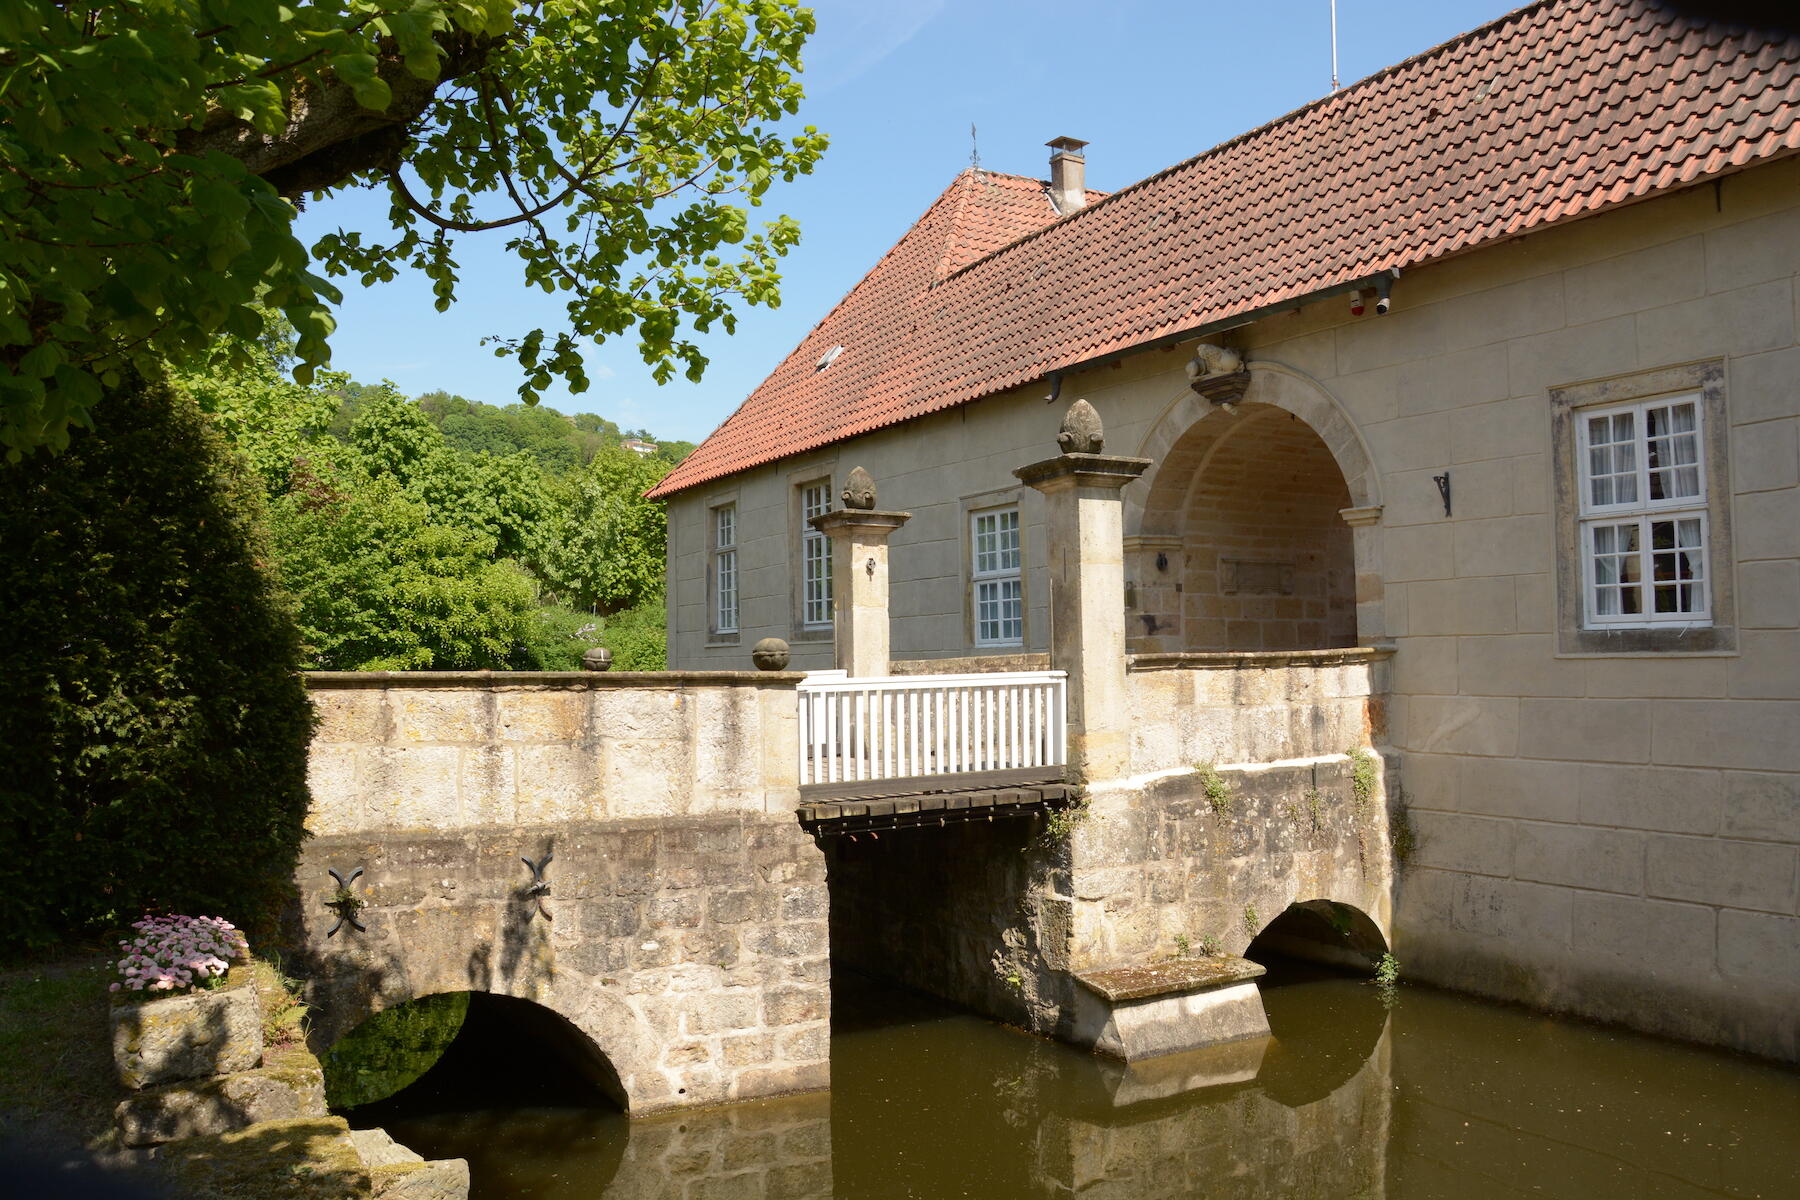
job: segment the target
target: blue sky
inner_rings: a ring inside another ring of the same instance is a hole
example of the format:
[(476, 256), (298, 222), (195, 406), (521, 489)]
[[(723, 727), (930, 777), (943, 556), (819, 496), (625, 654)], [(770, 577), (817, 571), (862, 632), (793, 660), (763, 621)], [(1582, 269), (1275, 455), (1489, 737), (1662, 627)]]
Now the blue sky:
[[(832, 146), (813, 177), (776, 188), (755, 216), (785, 212), (799, 219), (805, 237), (785, 262), (781, 309), (742, 309), (737, 334), (703, 340), (712, 363), (702, 383), (654, 384), (631, 342), (589, 348), (590, 390), (577, 397), (552, 389), (543, 402), (566, 412), (593, 411), (628, 428), (645, 427), (660, 437), (698, 441), (720, 423), (970, 161), (970, 124), (977, 126), (980, 165), (998, 171), (1043, 177), (1049, 138), (1064, 135), (1087, 139), (1088, 186), (1113, 191), (1316, 99), (1330, 90), (1329, 0), (1264, 0), (1253, 4), (965, 0), (815, 0), (819, 29), (809, 46), (802, 120), (831, 134)], [(499, 234), (463, 238), (457, 253), (465, 272), (457, 305), (440, 315), (422, 278), (407, 276), (366, 290), (348, 279), (333, 341), (333, 366), (366, 381), (391, 379), (410, 395), (441, 388), (497, 405), (517, 400), (518, 367), (479, 344), (482, 336), (560, 328), (561, 305), (524, 283)], [(1348, 84), (1512, 10), (1507, 0), (1339, 0), (1339, 77)], [(298, 224), (305, 239), (339, 228), (385, 229), (386, 194), (358, 192), (313, 205)]]

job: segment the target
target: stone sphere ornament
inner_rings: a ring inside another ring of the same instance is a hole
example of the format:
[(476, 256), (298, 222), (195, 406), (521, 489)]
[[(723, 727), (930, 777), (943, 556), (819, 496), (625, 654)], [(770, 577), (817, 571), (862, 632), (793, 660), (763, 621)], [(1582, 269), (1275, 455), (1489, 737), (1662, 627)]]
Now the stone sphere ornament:
[(1069, 408), (1062, 422), (1057, 442), (1064, 454), (1101, 454), (1104, 443), (1103, 427), (1098, 413), (1086, 399), (1077, 399)]
[(859, 466), (852, 469), (847, 478), (840, 498), (847, 509), (871, 510), (875, 507), (876, 497), (876, 489), (874, 481), (864, 468)]
[(752, 649), (752, 659), (758, 669), (764, 671), (780, 671), (786, 668), (790, 659), (790, 648), (788, 643), (781, 638), (770, 637), (759, 640)]
[(603, 647), (593, 647), (584, 652), (582, 659), (582, 669), (589, 671), (608, 671), (612, 665), (613, 655), (610, 649)]

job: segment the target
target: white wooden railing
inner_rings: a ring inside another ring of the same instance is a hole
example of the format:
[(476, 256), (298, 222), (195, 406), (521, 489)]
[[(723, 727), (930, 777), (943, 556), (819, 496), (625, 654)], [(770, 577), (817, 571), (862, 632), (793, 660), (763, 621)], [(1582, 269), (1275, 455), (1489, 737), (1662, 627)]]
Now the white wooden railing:
[(1037, 772), (1054, 776), (1066, 761), (1066, 677), (1063, 671), (849, 678), (839, 672), (816, 672), (799, 685), (800, 784), (806, 786), (998, 772)]

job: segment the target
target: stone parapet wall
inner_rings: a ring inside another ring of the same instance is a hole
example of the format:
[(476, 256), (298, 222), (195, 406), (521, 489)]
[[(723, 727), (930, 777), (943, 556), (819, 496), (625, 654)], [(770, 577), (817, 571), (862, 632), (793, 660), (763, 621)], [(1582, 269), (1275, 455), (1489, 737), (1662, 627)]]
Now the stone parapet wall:
[(718, 672), (572, 673), (437, 672), (318, 672), (306, 677), (319, 722), (311, 750), (309, 780), (314, 804), (307, 824), (315, 836), (379, 830), (437, 830), (731, 812), (787, 812), (797, 802), (797, 673)]
[(1142, 654), (1131, 656), (1127, 684), (1132, 726), (1131, 773), (1140, 776), (1204, 764), (1258, 763), (1345, 753), (1351, 748), (1385, 740), (1386, 647), (1361, 647), (1318, 651)]
[[(300, 894), (289, 932), (295, 968), (310, 981), (316, 1042), (326, 1045), (375, 1011), (433, 994), (472, 990), (530, 1000), (561, 1015), (592, 1044), (617, 1079), (595, 1078), (633, 1113), (819, 1089), (829, 1084), (829, 965), (824, 861), (792, 817), (728, 814), (644, 820), (563, 823), (450, 833), (373, 833), (315, 837), (307, 843), (298, 874)], [(347, 923), (334, 934), (336, 884), (327, 871), (364, 872), (352, 885), (360, 931)], [(540, 861), (547, 852), (550, 890), (539, 908), (523, 858)]]

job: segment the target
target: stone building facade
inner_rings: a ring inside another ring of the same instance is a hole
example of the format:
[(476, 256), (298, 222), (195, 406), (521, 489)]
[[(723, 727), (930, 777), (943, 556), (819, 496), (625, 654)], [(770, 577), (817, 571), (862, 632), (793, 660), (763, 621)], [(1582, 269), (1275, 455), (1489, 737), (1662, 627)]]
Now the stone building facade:
[[(1153, 463), (1123, 494), (1124, 607), (1132, 740), (1120, 778), (1141, 791), (1158, 773), (1261, 769), (1279, 760), (1371, 747), (1386, 761), (1399, 867), (1367, 910), (1413, 978), (1786, 1059), (1800, 1051), (1800, 563), (1800, 116), (1785, 98), (1800, 55), (1795, 39), (1700, 35), (1643, 4), (1563, 0), (1536, 5), (1181, 166), (1072, 213), (1048, 209), (972, 262), (938, 250), (944, 228), (985, 193), (1010, 206), (1025, 186), (1001, 176), (987, 194), (966, 176), (670, 482), (670, 660), (692, 670), (739, 664), (759, 637), (789, 639), (797, 670), (832, 666), (831, 631), (803, 621), (803, 489), (863, 466), (880, 485), (881, 507), (912, 514), (889, 542), (892, 656), (926, 661), (1043, 654), (1054, 644), (1052, 553), (1044, 498), (1013, 475), (1049, 451), (1061, 409), (1084, 397), (1103, 417), (1109, 450)], [(1360, 648), (1384, 655), (1350, 729), (1209, 740), (1257, 661), (1282, 688), (1284, 652)], [(1297, 263), (1274, 232), (1231, 262), (1258, 285), (1221, 309), (1199, 263), (1231, 253), (1209, 232), (1255, 184), (1257, 146), (1292, 147), (1328, 120), (1350, 123), (1325, 168), (1289, 149), (1286, 228), (1318, 252)], [(1447, 187), (1442, 203), (1332, 193), (1362, 184), (1376, 163)], [(1304, 226), (1335, 205), (1392, 232), (1390, 259)], [(1517, 96), (1442, 98), (1468, 62), (1492, 64)], [(1174, 188), (1225, 163), (1240, 172), (1213, 207), (1181, 208)], [(1225, 344), (1244, 364), (1224, 391), (1189, 366), (1201, 344)], [(1163, 690), (1202, 689), (1232, 680), (1215, 710), (1173, 708)], [(1002, 594), (1017, 634), (995, 639), (979, 602)], [(1180, 655), (1229, 657), (1235, 666), (1208, 684), (1193, 660), (1159, 676)], [(720, 622), (722, 554), (733, 573), (730, 621)], [(1014, 571), (989, 552), (1017, 524)], [(1361, 107), (1391, 109), (1389, 124), (1356, 129)], [(1426, 127), (1437, 132), (1401, 154), (1392, 138)], [(1534, 142), (1501, 144), (1530, 110)], [(1075, 351), (1057, 349), (1084, 321), (1097, 331)], [(1732, 84), (1680, 87), (1719, 69)], [(1597, 110), (1629, 114), (1595, 132)], [(1590, 91), (1555, 89), (1557, 69)]]

